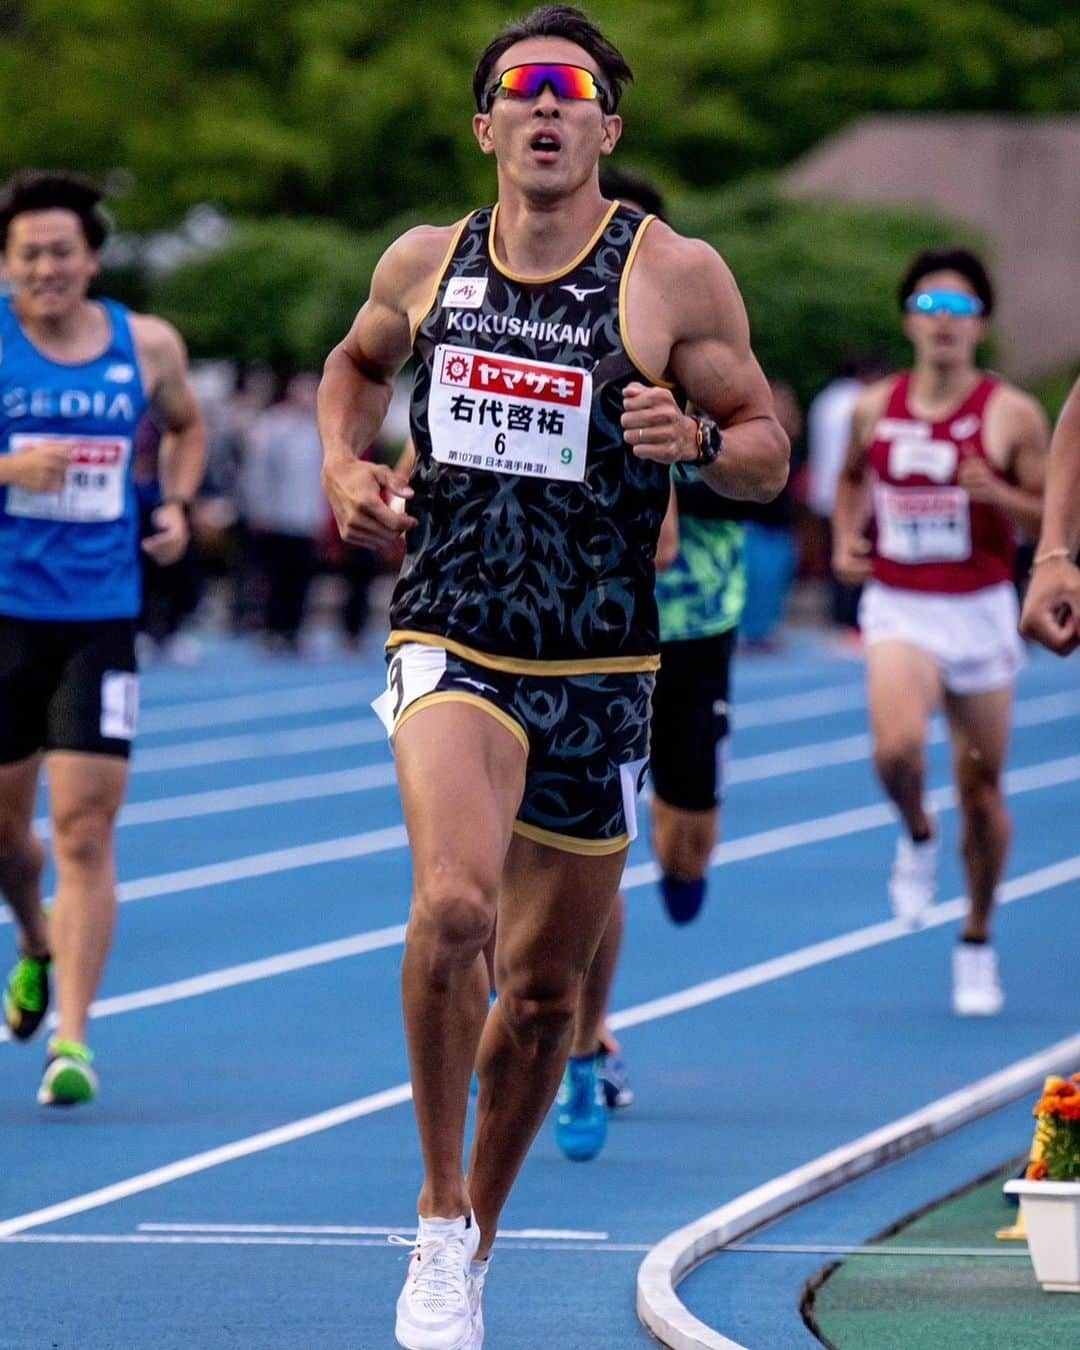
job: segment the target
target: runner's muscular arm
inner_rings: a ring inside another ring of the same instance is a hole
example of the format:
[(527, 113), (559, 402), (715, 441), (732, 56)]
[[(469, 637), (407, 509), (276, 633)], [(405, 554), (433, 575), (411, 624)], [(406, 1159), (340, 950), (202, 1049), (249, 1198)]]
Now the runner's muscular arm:
[(151, 415), (163, 433), (158, 462), (163, 503), (151, 515), (156, 532), (143, 541), (142, 548), (159, 564), (168, 565), (179, 560), (187, 547), (190, 531), (187, 509), (194, 499), (204, 474), (208, 448), (204, 419), (189, 378), (187, 351), (178, 331), (165, 321), (152, 315), (132, 315), (131, 323), (133, 336), (146, 383)]
[(385, 504), (383, 489), (402, 499), (412, 495), (405, 477), (386, 466), (359, 460), (356, 456), (376, 438), (390, 402), (395, 378), (408, 359), (412, 345), (412, 319), (432, 283), (453, 231), (422, 226), (405, 234), (388, 249), (375, 269), (369, 296), (344, 340), (331, 352), (326, 361), (318, 397), (318, 420), (324, 455), (322, 482), (343, 539), (350, 543), (377, 548), (386, 546), (417, 523), (412, 517)]
[[(705, 242), (683, 238), (660, 223), (653, 223), (644, 237), (640, 260), (645, 302), (634, 313), (661, 313), (668, 326), (665, 366), (693, 404), (718, 422), (725, 436), (719, 459), (701, 471), (701, 478), (715, 491), (734, 498), (769, 502), (780, 492), (787, 480), (789, 441), (775, 416), (771, 392), (750, 346), (749, 326), (743, 301), (731, 273), (717, 253)], [(627, 386), (623, 424), (635, 455), (672, 463), (697, 459), (697, 428), (695, 422), (679, 410), (670, 391), (636, 384)], [(653, 350), (653, 344), (634, 344)]]
[(964, 459), (959, 466), (958, 479), (973, 501), (988, 503), (1002, 512), (1029, 538), (1036, 538), (1040, 527), (1049, 435), (1048, 421), (1040, 405), (1032, 398), (1016, 389), (1003, 388), (997, 394), (990, 410), (988, 433), (1002, 448), (1002, 454), (993, 456), (995, 463), (1015, 481), (1006, 483), (983, 458)]
[(859, 585), (867, 579), (871, 570), (869, 541), (862, 534), (867, 515), (866, 457), (873, 438), (873, 429), (885, 408), (890, 382), (884, 381), (869, 387), (859, 397), (852, 412), (851, 437), (843, 465), (837, 481), (836, 495), (832, 518), (833, 544), (832, 570), (839, 580), (849, 585)]
[(1080, 647), (1080, 570), (1074, 562), (1080, 545), (1080, 380), (1074, 386), (1062, 410), (1051, 443), (1042, 526), (1020, 625), (1021, 631), (1063, 657)]

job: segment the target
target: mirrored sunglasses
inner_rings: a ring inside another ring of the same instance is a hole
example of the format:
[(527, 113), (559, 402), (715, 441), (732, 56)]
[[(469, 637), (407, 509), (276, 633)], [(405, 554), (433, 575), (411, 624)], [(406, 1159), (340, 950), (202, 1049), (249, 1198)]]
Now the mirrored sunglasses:
[(905, 306), (906, 312), (910, 314), (933, 314), (946, 313), (958, 317), (978, 317), (984, 313), (984, 305), (979, 299), (967, 293), (944, 290), (917, 291), (908, 297)]
[(484, 109), (489, 112), (495, 97), (529, 100), (537, 98), (545, 86), (550, 87), (556, 98), (570, 100), (596, 100), (605, 110), (609, 110), (609, 93), (589, 70), (574, 65), (530, 63), (512, 67), (503, 72), (488, 88)]

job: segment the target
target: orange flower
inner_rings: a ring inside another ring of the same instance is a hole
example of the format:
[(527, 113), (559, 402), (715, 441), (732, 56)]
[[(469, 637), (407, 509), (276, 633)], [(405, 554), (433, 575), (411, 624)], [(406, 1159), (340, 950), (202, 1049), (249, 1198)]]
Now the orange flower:
[(1025, 1174), (1025, 1178), (1029, 1180), (1041, 1180), (1045, 1179), (1047, 1172), (1045, 1161), (1039, 1160), (1028, 1164)]

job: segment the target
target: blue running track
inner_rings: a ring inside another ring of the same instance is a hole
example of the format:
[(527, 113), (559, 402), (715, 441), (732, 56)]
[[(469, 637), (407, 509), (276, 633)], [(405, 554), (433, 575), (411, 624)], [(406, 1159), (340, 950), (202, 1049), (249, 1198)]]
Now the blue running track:
[[(397, 988), (410, 870), (387, 748), (368, 703), (381, 687), (381, 656), (310, 664), (264, 659), (243, 644), (219, 643), (199, 671), (150, 670), (144, 681), (144, 719), (119, 840), (122, 916), (92, 1035), (103, 1091), (93, 1107), (63, 1115), (34, 1105), (43, 1047), (0, 1043), (0, 1347), (4, 1350), (272, 1350), (389, 1350), (404, 1253), (385, 1238), (412, 1225), (419, 1176)], [(614, 1003), (636, 1094), (595, 1163), (567, 1164), (545, 1128), (508, 1207), (487, 1296), (490, 1350), (622, 1350), (651, 1343), (634, 1316), (635, 1271), (645, 1251), (662, 1236), (750, 1188), (1077, 1031), (1075, 952), (1080, 949), (1080, 692), (1077, 665), (1034, 654), (1021, 679), (1010, 781), (1016, 830), (1009, 879), (1030, 878), (1000, 914), (997, 932), (1008, 1005), (998, 1020), (957, 1022), (947, 1008), (954, 921), (908, 936), (890, 925), (884, 885), (896, 834), (868, 765), (861, 666), (800, 635), (783, 656), (737, 663), (734, 762), (722, 844), (701, 919), (679, 931), (662, 915), (646, 840), (634, 845), (627, 874), (628, 935)], [(720, 1312), (754, 1350), (802, 1344), (799, 1330), (778, 1332), (807, 1271), (781, 1255), (730, 1255), (699, 1284), (699, 1312)], [(928, 1197), (895, 1170), (850, 1199), (860, 1240)], [(930, 753), (945, 843), (941, 901), (962, 895), (946, 750), (940, 739)], [(1026, 1110), (1016, 1109), (1010, 1125), (974, 1150), (971, 1175), (1025, 1146)], [(830, 1241), (850, 1231), (842, 1192), (821, 1222)], [(0, 948), (12, 945), (7, 915), (0, 919)], [(808, 1242), (809, 1210), (793, 1240)]]

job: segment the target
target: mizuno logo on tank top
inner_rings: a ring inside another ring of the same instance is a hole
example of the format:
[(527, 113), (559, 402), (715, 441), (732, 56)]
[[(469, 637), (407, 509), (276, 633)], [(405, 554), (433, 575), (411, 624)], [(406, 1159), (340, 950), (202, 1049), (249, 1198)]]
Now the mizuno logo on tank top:
[(408, 640), (446, 646), (494, 668), (556, 674), (654, 669), (659, 648), (652, 559), (669, 492), (667, 466), (634, 457), (625, 443), (620, 422), (624, 387), (631, 381), (659, 382), (636, 364), (623, 331), (626, 280), (649, 218), (626, 206), (613, 206), (580, 256), (559, 275), (531, 280), (509, 273), (492, 256), (497, 208), (479, 210), (460, 226), (427, 310), (416, 331), (411, 427), (417, 454), (409, 512), (417, 518), (391, 608), (392, 646)]

